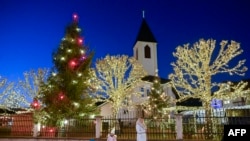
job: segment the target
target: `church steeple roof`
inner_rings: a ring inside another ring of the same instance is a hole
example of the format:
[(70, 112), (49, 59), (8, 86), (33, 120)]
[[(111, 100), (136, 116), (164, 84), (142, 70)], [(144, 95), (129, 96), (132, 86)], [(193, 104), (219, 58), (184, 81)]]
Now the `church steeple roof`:
[(136, 41), (142, 41), (153, 42), (157, 42), (147, 23), (144, 17), (138, 34)]

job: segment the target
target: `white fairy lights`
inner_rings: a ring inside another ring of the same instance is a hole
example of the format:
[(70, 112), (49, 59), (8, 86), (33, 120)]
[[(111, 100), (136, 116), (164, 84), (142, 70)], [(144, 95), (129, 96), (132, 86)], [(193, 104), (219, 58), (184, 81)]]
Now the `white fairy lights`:
[[(234, 67), (230, 68), (228, 64), (233, 58), (241, 54), (244, 50), (240, 49), (240, 44), (232, 40), (230, 44), (226, 41), (222, 41), (220, 44), (221, 46), (219, 50), (218, 55), (214, 58), (213, 54), (215, 47), (216, 40), (206, 40), (201, 39), (201, 40), (193, 45), (193, 47), (189, 47), (189, 44), (185, 44), (182, 48), (182, 46), (177, 47), (176, 52), (172, 54), (177, 58), (176, 62), (171, 64), (174, 69), (174, 73), (170, 74), (169, 77), (172, 81), (173, 85), (176, 89), (180, 98), (176, 101), (183, 101), (189, 98), (200, 98), (204, 105), (210, 105), (210, 103), (213, 98), (224, 99), (234, 99), (241, 96), (246, 96), (245, 94), (250, 92), (250, 91), (243, 88), (248, 84), (245, 82), (241, 82), (236, 86), (231, 85), (227, 84), (227, 86), (231, 86), (235, 90), (230, 93), (225, 93), (225, 87), (220, 87), (223, 85), (215, 83), (212, 83), (212, 76), (223, 73), (235, 74), (238, 75), (243, 76), (247, 69), (244, 65), (245, 60), (241, 60)], [(212, 90), (216, 86), (221, 89), (213, 94)]]

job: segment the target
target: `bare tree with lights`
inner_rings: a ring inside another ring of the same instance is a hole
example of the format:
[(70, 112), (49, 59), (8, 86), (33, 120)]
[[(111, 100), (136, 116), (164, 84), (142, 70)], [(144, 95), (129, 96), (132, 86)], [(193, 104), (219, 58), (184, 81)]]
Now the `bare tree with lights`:
[[(32, 100), (39, 98), (41, 98), (40, 91), (40, 87), (42, 83), (46, 82), (46, 80), (49, 74), (49, 69), (43, 68), (45, 69), (39, 68), (40, 69), (36, 70), (33, 69), (29, 71), (24, 72), (23, 75), (24, 77), (18, 81), (18, 85), (20, 86), (20, 90), (22, 91), (22, 94), (26, 95), (27, 99), (31, 99)], [(30, 102), (28, 102), (28, 105), (30, 105)]]
[(23, 95), (21, 95), (19, 88), (18, 90), (18, 85), (15, 84), (17, 83), (12, 82), (8, 82), (7, 79), (3, 78), (1, 78), (0, 83), (1, 94), (0, 97), (0, 102), (2, 106), (1, 107), (5, 108), (3, 109), (13, 110), (13, 111), (17, 108), (19, 108), (24, 107), (27, 102), (27, 101)]
[(20, 89), (19, 91), (18, 86), (13, 83), (12, 88), (8, 90), (8, 94), (7, 92), (5, 96), (4, 96), (2, 100), (2, 104), (9, 109), (16, 110), (14, 109), (23, 108), (26, 106), (27, 106), (28, 101), (27, 100), (25, 96), (21, 94)]
[[(13, 83), (15, 82), (9, 83), (8, 84), (6, 79), (2, 79), (1, 86), (1, 87), (5, 87), (1, 96), (1, 104), (8, 108), (14, 110), (18, 108), (24, 108), (29, 109), (30, 107), (35, 108), (37, 108), (39, 102), (36, 100), (40, 97), (39, 94), (40, 84), (46, 80), (46, 76), (48, 75), (48, 70), (46, 69), (38, 69), (38, 71), (33, 70), (25, 72), (24, 73), (24, 79), (19, 80), (18, 83)], [(37, 101), (34, 103), (32, 102)]]
[[(7, 79), (2, 77), (1, 75), (0, 77), (0, 100), (2, 100), (6, 94), (8, 92), (6, 91), (7, 85)], [(8, 89), (7, 88), (7, 90), (8, 90)]]
[(10, 82), (5, 78), (1, 76), (0, 77), (0, 104), (1, 102), (0, 106), (1, 108), (6, 109), (12, 108), (11, 105), (12, 104), (7, 104), (8, 101), (6, 100), (10, 94), (10, 92), (14, 86), (14, 83), (12, 82)]
[(7, 79), (2, 77), (1, 75), (0, 78), (0, 88), (4, 87), (6, 84)]
[(45, 83), (49, 74), (49, 69), (45, 68), (40, 68), (36, 70), (33, 69), (29, 71), (24, 72), (23, 74), (24, 78), (18, 81), (19, 90), (20, 90), (22, 95), (25, 95), (25, 98), (23, 102), (21, 103), (24, 103), (26, 107), (30, 107), (33, 112), (34, 120), (35, 122), (39, 122), (42, 117), (42, 114), (39, 113), (41, 113), (40, 108), (42, 105), (42, 101), (39, 100), (42, 98), (41, 92), (40, 94), (41, 88), (41, 84)]
[(131, 100), (132, 95), (136, 95), (133, 91), (138, 85), (141, 80), (142, 77), (146, 75), (146, 71), (143, 68), (143, 67), (135, 58), (126, 56), (127, 55), (121, 55), (113, 56), (107, 55), (105, 58), (101, 59), (96, 62), (96, 68), (94, 72), (94, 73), (96, 77), (95, 81), (95, 97), (97, 97), (99, 101), (103, 101), (111, 103), (113, 110), (112, 108), (113, 116), (115, 117), (119, 111), (119, 109), (123, 107), (127, 107), (132, 103)]
[[(220, 42), (220, 48), (218, 54), (214, 57), (214, 52), (216, 45), (216, 41), (211, 39), (207, 41), (202, 39), (197, 42), (191, 47), (187, 44), (182, 46), (178, 46), (173, 54), (173, 56), (177, 58), (176, 62), (171, 64), (174, 70), (174, 73), (170, 74), (169, 77), (172, 81), (174, 87), (175, 87), (179, 97), (175, 102), (181, 102), (186, 100), (190, 98), (198, 98), (202, 101), (203, 107), (205, 109), (206, 117), (210, 117), (212, 112), (211, 103), (212, 99), (230, 100), (234, 99), (238, 97), (245, 97), (250, 91), (249, 89), (246, 89), (247, 83), (245, 82), (241, 82), (236, 85), (231, 85), (230, 83), (226, 83), (227, 87), (223, 86), (224, 84), (213, 82), (211, 82), (213, 76), (217, 74), (225, 73), (229, 73), (231, 75), (238, 75), (243, 76), (247, 70), (247, 67), (243, 66), (246, 60), (240, 60), (234, 67), (229, 67), (229, 62), (234, 58), (242, 53), (244, 51), (240, 48), (240, 44), (234, 41), (229, 42), (224, 40)], [(205, 125), (206, 138), (209, 139), (213, 138), (212, 133), (213, 126), (211, 118), (206, 118), (206, 127)], [(213, 93), (212, 90), (217, 87), (221, 88), (217, 92)], [(230, 92), (227, 90), (231, 89)]]

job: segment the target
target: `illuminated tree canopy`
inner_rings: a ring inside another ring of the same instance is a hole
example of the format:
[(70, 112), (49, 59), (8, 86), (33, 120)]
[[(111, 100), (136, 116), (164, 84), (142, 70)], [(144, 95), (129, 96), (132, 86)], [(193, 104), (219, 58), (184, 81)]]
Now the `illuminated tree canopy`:
[[(169, 76), (177, 92), (179, 97), (176, 102), (184, 101), (190, 98), (196, 98), (200, 99), (205, 110), (205, 117), (211, 117), (211, 103), (213, 99), (229, 100), (233, 100), (239, 97), (247, 97), (250, 91), (249, 89), (246, 89), (247, 83), (242, 81), (236, 85), (232, 85), (232, 83), (220, 83), (212, 82), (212, 76), (223, 73), (227, 73), (231, 75), (238, 75), (243, 76), (247, 70), (247, 67), (243, 66), (246, 60), (241, 60), (235, 65), (231, 67), (231, 62), (236, 56), (240, 55), (244, 51), (240, 48), (240, 44), (234, 41), (229, 42), (227, 41), (221, 41), (219, 50), (217, 56), (214, 52), (216, 45), (216, 41), (211, 39), (209, 40), (200, 39), (198, 43), (197, 41), (191, 48), (188, 43), (183, 46), (178, 46), (173, 54), (173, 56), (177, 58), (176, 62), (171, 64), (175, 72), (169, 75)], [(215, 130), (216, 126), (213, 126), (213, 122), (211, 118), (206, 118), (205, 133), (206, 131), (206, 139), (213, 139), (212, 130)], [(216, 87), (220, 89), (215, 92), (211, 90)]]
[(105, 58), (101, 59), (96, 62), (96, 68), (94, 71), (95, 77), (96, 75), (95, 80), (93, 78), (92, 82), (94, 87), (95, 85), (95, 97), (97, 97), (99, 101), (103, 101), (110, 102), (113, 108), (113, 114), (116, 115), (119, 109), (125, 106), (132, 104), (131, 100), (131, 96), (136, 93), (132, 92), (138, 85), (141, 80), (142, 77), (146, 75), (146, 71), (145, 71), (140, 63), (134, 58), (133, 57), (129, 58), (129, 57), (125, 55), (121, 55), (113, 56), (107, 55)]
[(1, 102), (0, 107), (7, 108), (11, 108), (9, 103), (9, 105), (6, 105), (6, 102), (9, 102), (5, 99), (7, 99), (10, 92), (13, 88), (14, 84), (12, 81), (12, 83), (8, 82), (9, 81), (5, 78), (1, 76), (0, 77), (0, 104)]
[(27, 104), (30, 106), (31, 102), (29, 101), (32, 100), (35, 98), (41, 98), (40, 91), (40, 87), (42, 83), (45, 83), (49, 74), (49, 69), (43, 68), (45, 69), (40, 68), (37, 70), (33, 70), (33, 69), (29, 71), (23, 73), (24, 77), (24, 79), (19, 80), (18, 85), (20, 86), (20, 90), (24, 96), (25, 94), (26, 96), (26, 98), (29, 99)]
[[(174, 69), (174, 73), (170, 74), (169, 77), (174, 85), (180, 98), (176, 101), (183, 101), (189, 98), (200, 98), (205, 105), (210, 103), (212, 98), (225, 99), (233, 99), (239, 97), (246, 96), (246, 94), (250, 92), (244, 88), (248, 84), (245, 82), (237, 83), (239, 84), (230, 88), (235, 91), (230, 91), (233, 93), (225, 93), (225, 89), (228, 87), (221, 87), (226, 84), (211, 82), (212, 76), (222, 73), (228, 73), (231, 75), (235, 74), (238, 75), (243, 76), (247, 69), (244, 65), (246, 60), (240, 60), (235, 66), (231, 67), (228, 65), (231, 60), (242, 53), (244, 51), (240, 48), (240, 44), (234, 41), (231, 41), (230, 44), (226, 41), (221, 41), (220, 45), (220, 49), (218, 54), (213, 61), (214, 50), (216, 46), (216, 40), (206, 40), (201, 39), (200, 41), (195, 43), (193, 47), (189, 47), (189, 44), (185, 44), (184, 46), (178, 46), (175, 53), (172, 54), (178, 59), (175, 63), (171, 63)], [(220, 90), (212, 94), (212, 89), (219, 86)]]
[(24, 72), (23, 74), (23, 78), (18, 80), (17, 84), (16, 82), (8, 82), (7, 79), (2, 78), (0, 83), (1, 91), (1, 97), (0, 95), (1, 104), (5, 107), (10, 109), (21, 108), (29, 109), (33, 99), (37, 97), (38, 99), (39, 95), (39, 90), (41, 82), (44, 82), (48, 73), (48, 70), (39, 68), (36, 72), (36, 70), (32, 70)]

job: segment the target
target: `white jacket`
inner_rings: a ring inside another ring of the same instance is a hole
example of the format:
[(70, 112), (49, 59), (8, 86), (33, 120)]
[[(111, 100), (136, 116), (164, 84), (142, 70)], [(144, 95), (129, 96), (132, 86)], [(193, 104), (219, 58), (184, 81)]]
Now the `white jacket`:
[(112, 135), (108, 134), (107, 141), (117, 141), (117, 136), (116, 135), (110, 136)]
[(137, 139), (137, 141), (146, 141), (147, 140), (146, 131), (147, 128), (146, 128), (145, 124), (142, 124), (137, 122), (136, 125)]

